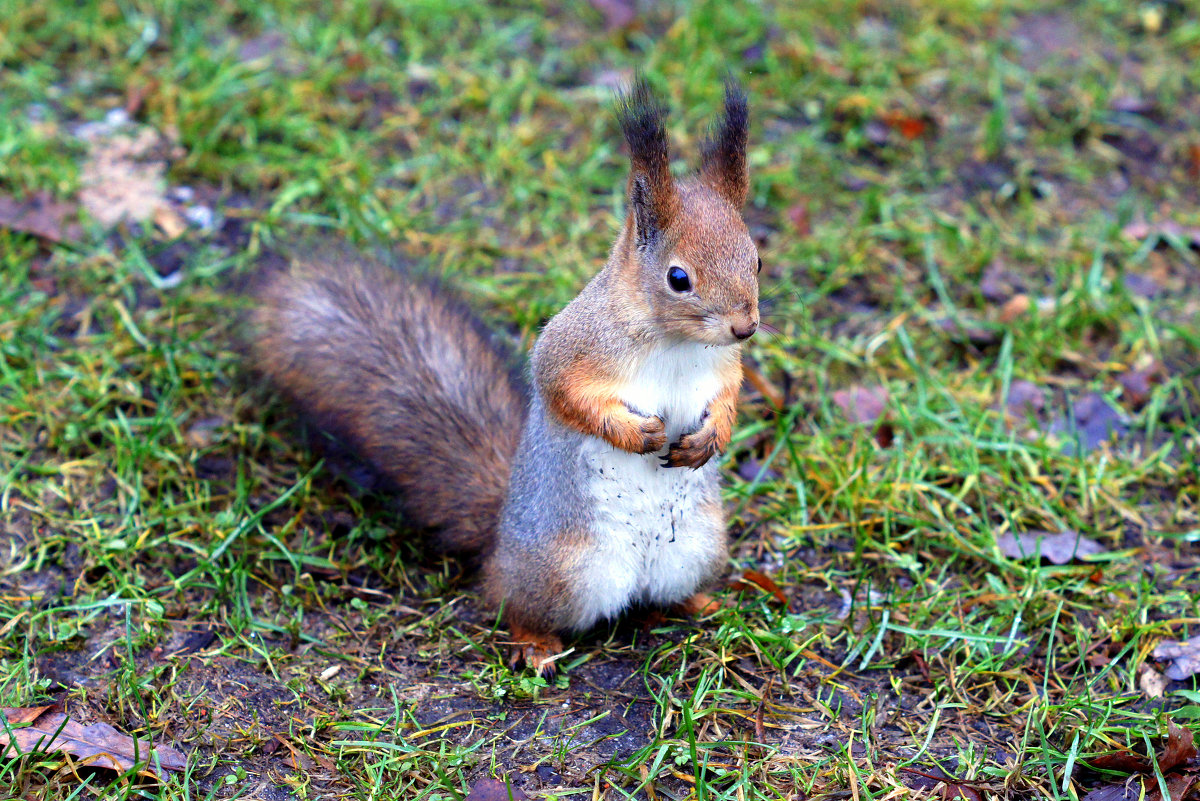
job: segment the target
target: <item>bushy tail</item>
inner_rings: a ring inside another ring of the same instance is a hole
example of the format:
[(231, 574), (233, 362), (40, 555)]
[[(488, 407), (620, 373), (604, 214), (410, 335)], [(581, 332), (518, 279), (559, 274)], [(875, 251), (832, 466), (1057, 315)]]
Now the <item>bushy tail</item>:
[(486, 553), (491, 550), (526, 412), (526, 388), (511, 368), (511, 359), (463, 305), (430, 284), (411, 279), (392, 267), (366, 261), (337, 258), (302, 263), (266, 279), (258, 294), (253, 351), (257, 367), (319, 424), (372, 463), (400, 492), (402, 505), (412, 523), (432, 530), (445, 550), (463, 553)]

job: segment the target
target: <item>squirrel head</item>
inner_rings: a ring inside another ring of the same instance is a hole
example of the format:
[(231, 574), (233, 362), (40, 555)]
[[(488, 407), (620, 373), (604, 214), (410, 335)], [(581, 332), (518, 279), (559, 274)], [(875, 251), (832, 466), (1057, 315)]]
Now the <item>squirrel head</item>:
[(677, 180), (671, 175), (664, 107), (639, 76), (629, 92), (618, 96), (618, 117), (631, 153), (627, 218), (615, 252), (618, 268), (630, 285), (638, 305), (644, 304), (653, 326), (667, 336), (714, 345), (732, 345), (748, 339), (758, 328), (758, 274), (762, 264), (740, 212), (749, 192), (746, 156), (748, 109), (745, 92), (731, 79), (726, 80), (724, 112), (701, 147), (701, 169), (696, 176)]

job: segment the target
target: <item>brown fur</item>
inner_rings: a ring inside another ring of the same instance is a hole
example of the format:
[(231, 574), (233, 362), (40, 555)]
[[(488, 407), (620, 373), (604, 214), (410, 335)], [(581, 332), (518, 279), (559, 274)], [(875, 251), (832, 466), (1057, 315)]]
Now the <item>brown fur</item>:
[(605, 378), (602, 366), (593, 360), (583, 357), (568, 364), (542, 385), (547, 407), (564, 424), (586, 434), (598, 437), (623, 450), (638, 453), (649, 453), (661, 449), (666, 443), (663, 420), (657, 416), (648, 417), (637, 414), (617, 398), (619, 387), (614, 381)]
[(295, 265), (290, 272), (273, 275), (261, 289), (254, 321), (257, 330), (253, 350), (256, 366), (324, 428), (345, 439), (397, 487), (407, 515), (418, 526), (434, 530), (440, 546), (449, 551), (479, 554), (490, 550), (525, 415), (524, 389), (508, 369), (509, 358), (446, 293), (402, 276), (389, 267), (368, 262), (325, 259)]

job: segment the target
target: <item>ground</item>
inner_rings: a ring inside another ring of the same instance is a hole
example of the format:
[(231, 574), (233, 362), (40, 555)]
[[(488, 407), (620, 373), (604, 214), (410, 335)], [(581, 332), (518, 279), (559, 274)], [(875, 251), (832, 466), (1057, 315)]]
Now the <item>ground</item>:
[[(1200, 25), (1186, 3), (1020, 2), (651, 3), (129, 3), (52, 1), (7, 9), (0, 34), (0, 706), (46, 706), (182, 750), (188, 767), (161, 780), (78, 766), (57, 752), (0, 761), (0, 796), (27, 798), (461, 798), (493, 776), (532, 797), (608, 799), (991, 798), (1195, 798), (1196, 761), (1183, 741), (1200, 716), (1200, 685), (1155, 649), (1200, 629)], [(724, 464), (734, 546), (721, 611), (699, 621), (643, 610), (577, 639), (549, 683), (506, 666), (503, 629), (480, 601), (468, 567), (426, 549), (364, 466), (304, 423), (247, 368), (241, 322), (256, 275), (318, 245), (377, 252), (443, 278), (520, 350), (602, 263), (622, 213), (626, 164), (612, 112), (612, 93), (638, 68), (667, 99), (678, 169), (691, 169), (728, 71), (744, 81), (752, 105), (750, 227), (763, 257), (764, 333), (751, 341), (738, 430)], [(1153, 763), (1103, 753), (1182, 754)]]

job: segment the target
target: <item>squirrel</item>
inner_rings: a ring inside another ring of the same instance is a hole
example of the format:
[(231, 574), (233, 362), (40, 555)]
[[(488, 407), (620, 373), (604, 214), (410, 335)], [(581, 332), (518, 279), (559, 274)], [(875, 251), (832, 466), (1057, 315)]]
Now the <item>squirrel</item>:
[(605, 265), (576, 297), (546, 324), (531, 352), (527, 383), (512, 368), (512, 355), (444, 288), (414, 279), (399, 269), (359, 259), (301, 261), (267, 279), (258, 294), (251, 347), (256, 367), (320, 426), (344, 440), (397, 488), (408, 523), (431, 531), (441, 550), (478, 557), (485, 601), (499, 609), (512, 637), (511, 663), (550, 676), (565, 633), (580, 632), (643, 602), (692, 614), (713, 612), (718, 605), (704, 592), (726, 567), (727, 539), (716, 457), (730, 442), (742, 374), (740, 348), (759, 326), (758, 295), (762, 261), (740, 213), (748, 194), (746, 94), (732, 78), (726, 80), (723, 113), (702, 145), (699, 173), (678, 179), (671, 174), (664, 106), (640, 76), (617, 99), (617, 117), (631, 153), (626, 218)]

